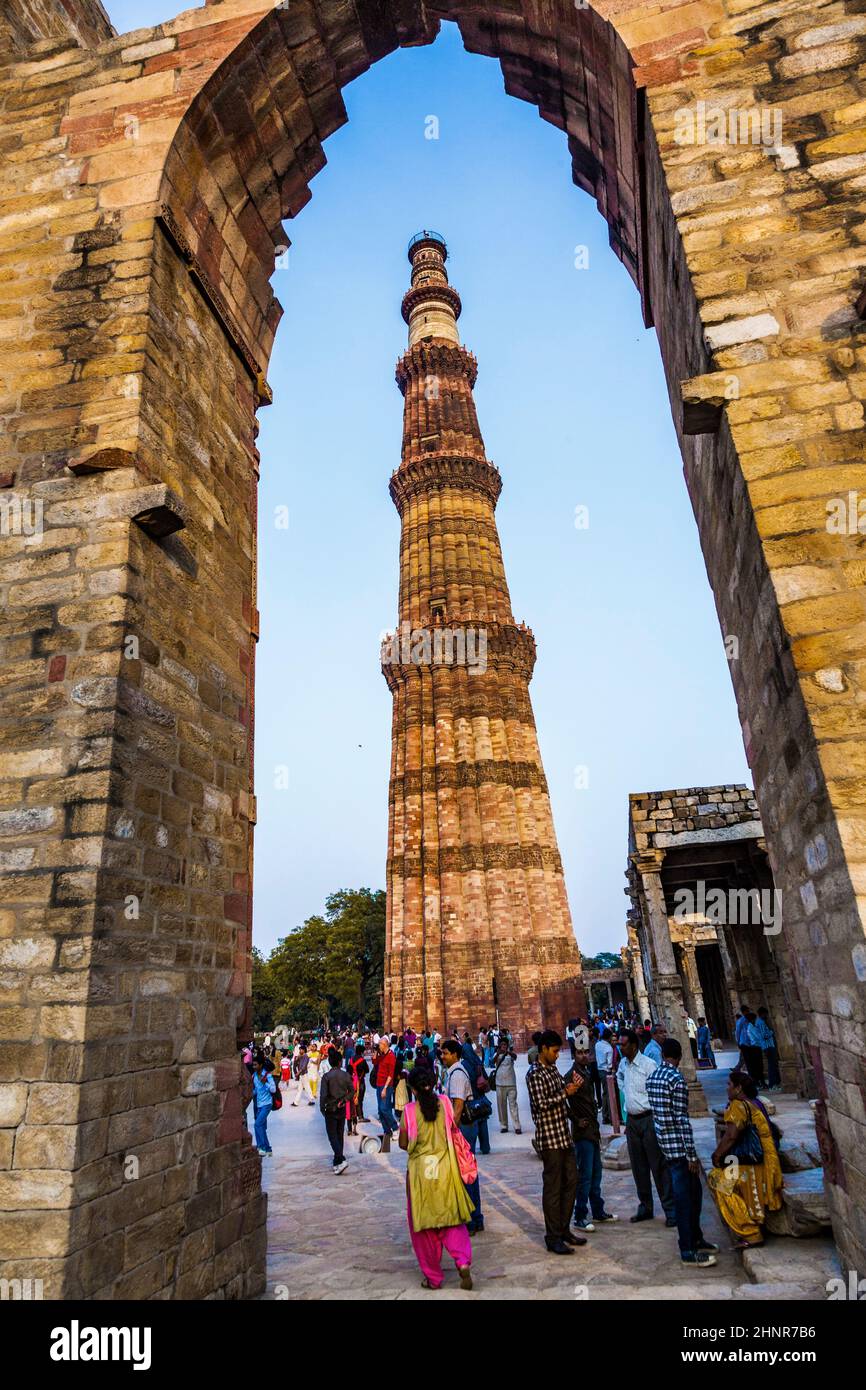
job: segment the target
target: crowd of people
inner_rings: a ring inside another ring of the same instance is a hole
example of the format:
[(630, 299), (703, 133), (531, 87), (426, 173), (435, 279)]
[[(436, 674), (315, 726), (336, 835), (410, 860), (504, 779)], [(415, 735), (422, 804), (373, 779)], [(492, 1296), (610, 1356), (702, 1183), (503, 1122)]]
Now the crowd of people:
[[(477, 1154), (489, 1154), (494, 1091), (500, 1132), (522, 1134), (514, 1041), (507, 1030), (492, 1026), (444, 1037), (435, 1030), (386, 1034), (361, 1026), (265, 1039), (244, 1049), (243, 1061), (251, 1075), (255, 1141), (262, 1158), (271, 1156), (267, 1119), (290, 1096), (289, 1107), (318, 1105), (323, 1117), (335, 1176), (346, 1172), (345, 1137), (375, 1118), (382, 1130), (378, 1142), (387, 1152), (394, 1137), (407, 1155), (407, 1225), (426, 1289), (441, 1288), (443, 1252), (453, 1258), (462, 1288), (471, 1288), (472, 1239), (485, 1229)], [(690, 1119), (688, 1088), (681, 1072), (682, 1046), (659, 1025), (618, 1008), (569, 1021), (564, 1033), (572, 1064), (565, 1074), (558, 1065), (564, 1039), (553, 1029), (533, 1034), (526, 1085), (534, 1133), (531, 1143), (542, 1164), (542, 1206), (546, 1248), (555, 1255), (572, 1255), (598, 1227), (618, 1220), (603, 1198), (602, 1124), (623, 1123), (638, 1205), (630, 1221), (636, 1225), (654, 1218), (654, 1189), (667, 1226), (677, 1230), (681, 1263), (703, 1268), (715, 1265), (718, 1247), (705, 1239), (701, 1227), (702, 1184)], [(765, 1215), (781, 1204), (781, 1173), (777, 1149), (779, 1136), (757, 1093), (765, 1074), (778, 1085), (778, 1054), (766, 1009), (753, 1013), (744, 1005), (736, 1021), (741, 1061), (729, 1078), (728, 1101), (708, 1183), (737, 1246), (762, 1244)], [(687, 1032), (697, 1065), (716, 1067), (710, 1029), (702, 1017)]]

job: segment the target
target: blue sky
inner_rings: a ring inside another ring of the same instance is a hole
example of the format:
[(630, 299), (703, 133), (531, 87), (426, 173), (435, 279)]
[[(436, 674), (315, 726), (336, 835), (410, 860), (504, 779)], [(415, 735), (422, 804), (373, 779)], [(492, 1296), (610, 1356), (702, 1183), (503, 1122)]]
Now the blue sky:
[[(327, 166), (312, 184), (312, 200), (287, 230), (293, 245), (273, 284), (285, 311), (268, 374), (276, 403), (260, 413), (260, 611), (257, 686), (255, 941), (265, 952), (340, 887), (384, 887), (391, 700), (378, 664), (378, 634), (396, 621), (399, 519), (387, 493), (388, 479), (400, 456), (402, 401), (392, 372), (407, 337), (399, 306), (409, 275), (405, 243), (421, 227), (434, 227), (449, 241), (451, 279), (463, 297), (462, 337), (480, 360), (476, 400), (488, 455), (504, 476), (497, 516), (515, 615), (534, 629), (540, 653), (531, 690), (578, 941), (587, 955), (623, 944), (628, 793), (677, 786), (749, 781), (725, 653), (685, 486), (655, 334), (642, 328), (638, 291), (607, 245), (607, 229), (592, 200), (572, 185), (565, 137), (526, 104), (506, 96), (498, 63), (464, 53), (456, 26), (446, 24), (435, 45), (395, 53), (344, 90), (350, 121), (326, 143)], [(112, 21), (125, 32), (177, 13), (154, 0), (108, 1)], [(589, 507), (589, 529), (574, 528), (577, 506)], [(429, 115), (438, 117), (439, 139), (425, 139)], [(589, 268), (574, 267), (578, 246), (588, 247)], [(578, 767), (588, 769), (588, 788), (574, 787)], [(281, 507), (289, 508), (288, 529), (274, 524)]]

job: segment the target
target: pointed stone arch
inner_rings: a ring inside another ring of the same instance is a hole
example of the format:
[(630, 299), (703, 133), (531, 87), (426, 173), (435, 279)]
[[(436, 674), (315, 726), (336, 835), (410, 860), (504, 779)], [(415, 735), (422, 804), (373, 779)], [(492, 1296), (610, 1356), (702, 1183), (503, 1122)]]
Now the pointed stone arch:
[[(529, 36), (523, 18), (495, 5), (462, 11), (408, 5), (364, 4), (332, 7), (305, 2), (269, 8), (205, 82), (185, 112), (166, 159), (159, 200), (188, 253), (224, 297), (232, 315), (260, 352), (270, 346), (280, 311), (269, 287), (275, 249), (288, 243), (282, 220), (296, 216), (310, 196), (310, 183), (325, 163), (323, 142), (347, 120), (341, 88), (400, 46), (433, 42), (443, 20), (457, 18), (467, 49), (500, 59), (508, 91), (537, 106), (541, 115), (567, 133), (576, 184), (594, 196), (609, 226), (612, 245), (640, 287), (649, 313), (642, 233), (640, 173), (643, 98), (634, 82), (629, 50), (613, 26), (592, 9), (576, 9), (563, 1), (538, 17), (540, 31)], [(195, 176), (204, 170), (211, 175), (203, 185)]]

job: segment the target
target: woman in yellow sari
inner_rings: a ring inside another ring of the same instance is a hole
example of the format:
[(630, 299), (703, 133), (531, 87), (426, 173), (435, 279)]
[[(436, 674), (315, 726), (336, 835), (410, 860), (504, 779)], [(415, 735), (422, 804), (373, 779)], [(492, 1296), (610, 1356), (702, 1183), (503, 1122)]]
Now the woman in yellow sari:
[(321, 1057), (321, 1051), (319, 1041), (314, 1037), (311, 1041), (308, 1050), (308, 1066), (307, 1073), (311, 1094), (315, 1099), (317, 1092), (317, 1087)]
[[(767, 1211), (775, 1211), (781, 1208), (783, 1179), (779, 1159), (766, 1114), (756, 1099), (757, 1091), (753, 1080), (744, 1072), (736, 1070), (730, 1074), (728, 1085), (729, 1104), (724, 1114), (726, 1128), (712, 1157), (713, 1167), (708, 1177), (708, 1184), (717, 1201), (723, 1220), (737, 1238), (734, 1248), (741, 1249), (759, 1246), (764, 1243), (763, 1227)], [(756, 1164), (742, 1162), (729, 1157), (750, 1122), (758, 1132), (763, 1153), (763, 1161)]]
[(466, 1224), (475, 1209), (462, 1180), (451, 1134), (455, 1124), (449, 1098), (435, 1096), (433, 1072), (425, 1067), (415, 1067), (409, 1075), (408, 1083), (415, 1097), (402, 1111), (398, 1145), (408, 1152), (407, 1183), (407, 1216), (411, 1242), (423, 1274), (422, 1288), (439, 1289), (443, 1282), (441, 1259), (444, 1250), (454, 1259), (462, 1289), (472, 1290), (471, 1244)]

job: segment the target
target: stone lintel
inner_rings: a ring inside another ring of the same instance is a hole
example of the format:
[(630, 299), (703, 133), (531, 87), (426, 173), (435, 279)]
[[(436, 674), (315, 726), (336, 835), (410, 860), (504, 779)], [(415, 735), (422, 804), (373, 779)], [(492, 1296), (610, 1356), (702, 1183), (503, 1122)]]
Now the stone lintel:
[(764, 834), (761, 821), (755, 820), (713, 829), (686, 831), (674, 833), (656, 832), (654, 836), (655, 846), (660, 849), (680, 846), (741, 840), (760, 840)]

